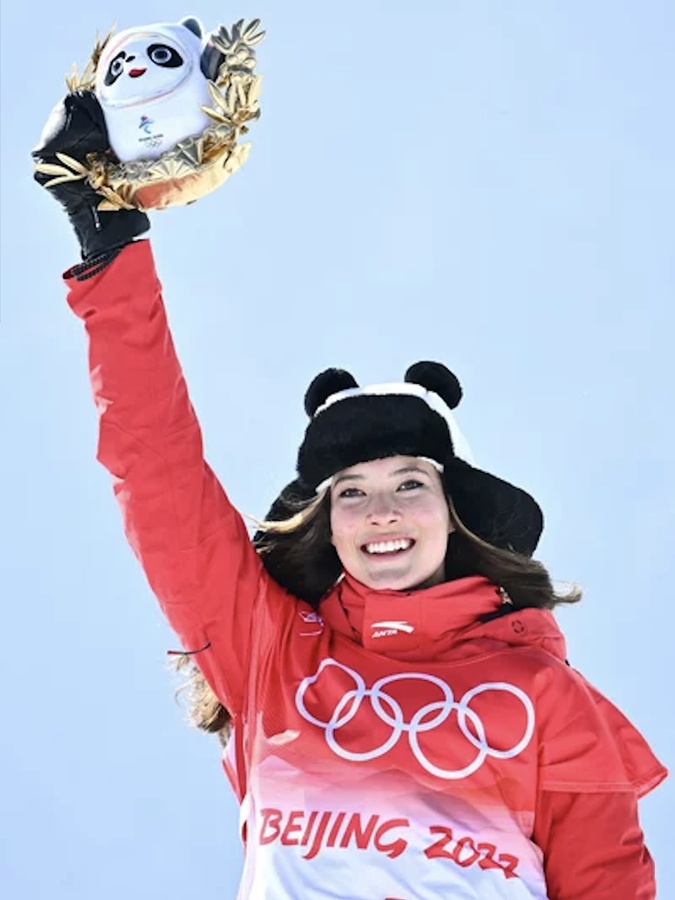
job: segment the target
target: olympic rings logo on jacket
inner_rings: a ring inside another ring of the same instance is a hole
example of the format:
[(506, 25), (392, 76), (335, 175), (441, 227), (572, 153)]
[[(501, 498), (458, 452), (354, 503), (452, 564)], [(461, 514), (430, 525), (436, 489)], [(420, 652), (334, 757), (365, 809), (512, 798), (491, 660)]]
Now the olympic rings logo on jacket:
[[(455, 700), (453, 690), (442, 678), (426, 673), (409, 672), (390, 675), (380, 678), (369, 688), (361, 674), (330, 657), (323, 660), (314, 675), (304, 678), (296, 691), (295, 700), (296, 707), (303, 718), (324, 731), (327, 745), (341, 759), (357, 762), (372, 760), (386, 755), (398, 742), (405, 733), (416, 761), (429, 773), (441, 779), (456, 780), (465, 778), (476, 772), (488, 758), (509, 759), (518, 756), (528, 745), (534, 732), (535, 714), (533, 703), (523, 690), (507, 682), (497, 681), (482, 683), (465, 692), (459, 701)], [(488, 691), (504, 692), (512, 695), (520, 701), (525, 711), (525, 727), (521, 738), (508, 749), (500, 749), (490, 746), (484, 722), (470, 705), (474, 698)], [(420, 735), (433, 731), (443, 725), (455, 711), (457, 715), (457, 723), (462, 734), (477, 751), (473, 762), (459, 769), (444, 769), (429, 760), (420, 745)], [(339, 731), (355, 718), (366, 698), (370, 703), (370, 709), (385, 724), (391, 728), (391, 734), (380, 746), (364, 751), (349, 750), (339, 744)], [(305, 701), (306, 693), (318, 680), (322, 672), (332, 666), (338, 668), (353, 680), (355, 687), (345, 692), (327, 721), (318, 718), (308, 710)], [(422, 705), (407, 722), (400, 704), (385, 688), (391, 684), (407, 680), (428, 683), (439, 687), (444, 699)]]

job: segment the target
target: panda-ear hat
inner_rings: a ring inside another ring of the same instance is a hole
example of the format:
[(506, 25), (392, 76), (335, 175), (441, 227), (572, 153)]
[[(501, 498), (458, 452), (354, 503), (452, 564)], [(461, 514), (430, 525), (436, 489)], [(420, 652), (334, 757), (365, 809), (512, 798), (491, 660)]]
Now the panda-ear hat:
[(325, 486), (336, 473), (356, 464), (398, 455), (424, 457), (438, 468), (459, 517), (466, 527), (492, 545), (530, 556), (535, 550), (543, 529), (543, 515), (534, 498), (525, 491), (474, 466), (468, 446), (459, 429), (453, 413), (462, 398), (462, 389), (456, 376), (442, 364), (435, 362), (418, 362), (407, 370), (403, 382), (360, 386), (352, 375), (341, 369), (328, 369), (316, 376), (305, 393), (305, 409), (310, 419), (297, 458), (297, 480), (283, 491), (300, 496), (310, 496)]

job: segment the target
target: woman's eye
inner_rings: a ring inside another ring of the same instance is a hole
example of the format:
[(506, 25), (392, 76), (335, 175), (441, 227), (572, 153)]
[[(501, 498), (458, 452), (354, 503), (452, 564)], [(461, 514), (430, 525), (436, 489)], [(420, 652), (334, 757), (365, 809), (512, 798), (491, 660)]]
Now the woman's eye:
[(412, 490), (423, 487), (425, 486), (422, 482), (415, 479), (409, 479), (401, 484), (398, 489), (399, 491), (403, 490), (404, 491)]
[(363, 492), (357, 488), (353, 487), (344, 489), (337, 495), (341, 498), (345, 498), (347, 499), (362, 496)]

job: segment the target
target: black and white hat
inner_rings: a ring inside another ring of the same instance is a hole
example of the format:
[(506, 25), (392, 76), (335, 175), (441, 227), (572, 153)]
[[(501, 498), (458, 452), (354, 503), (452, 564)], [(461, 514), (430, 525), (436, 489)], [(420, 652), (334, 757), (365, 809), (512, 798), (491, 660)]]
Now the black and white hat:
[(407, 369), (403, 382), (360, 387), (350, 373), (340, 369), (328, 369), (315, 377), (305, 394), (305, 409), (310, 419), (297, 458), (298, 480), (285, 489), (285, 494), (310, 496), (323, 488), (337, 472), (356, 464), (397, 455), (421, 457), (434, 464), (441, 473), (446, 489), (463, 524), (483, 540), (495, 546), (529, 556), (534, 552), (543, 529), (543, 515), (536, 501), (525, 491), (474, 466), (469, 447), (462, 435), (452, 412), (462, 399), (462, 389), (456, 376), (441, 363), (419, 362)]

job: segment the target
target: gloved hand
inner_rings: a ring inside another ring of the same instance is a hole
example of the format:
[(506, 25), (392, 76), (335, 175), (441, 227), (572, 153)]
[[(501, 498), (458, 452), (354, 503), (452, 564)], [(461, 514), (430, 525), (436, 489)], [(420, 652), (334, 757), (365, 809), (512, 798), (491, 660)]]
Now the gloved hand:
[[(103, 199), (85, 179), (62, 182), (46, 188), (64, 208), (75, 231), (85, 261), (106, 251), (122, 247), (149, 229), (150, 223), (146, 214), (138, 210), (99, 211), (97, 207)], [(31, 153), (35, 162), (61, 165), (55, 153), (63, 153), (82, 163), (88, 153), (107, 153), (110, 148), (105, 120), (96, 96), (90, 91), (79, 90), (67, 95), (53, 110), (46, 124), (38, 145)], [(55, 176), (36, 172), (34, 176), (36, 181), (43, 186)]]

